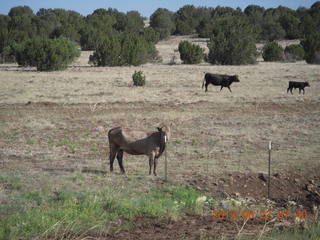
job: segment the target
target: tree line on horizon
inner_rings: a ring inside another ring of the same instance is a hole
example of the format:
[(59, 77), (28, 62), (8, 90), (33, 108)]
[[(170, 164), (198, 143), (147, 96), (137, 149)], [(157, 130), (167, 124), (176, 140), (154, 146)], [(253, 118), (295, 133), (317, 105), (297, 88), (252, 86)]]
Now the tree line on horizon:
[[(157, 61), (158, 57), (155, 45), (159, 40), (165, 39), (172, 35), (183, 35), (196, 34), (200, 37), (209, 38), (208, 47), (215, 50), (207, 56), (210, 62), (214, 64), (245, 64), (254, 62), (254, 43), (261, 41), (269, 41), (285, 39), (306, 39), (312, 35), (308, 41), (312, 46), (306, 47), (318, 52), (320, 48), (320, 0), (309, 8), (301, 7), (295, 10), (282, 6), (267, 9), (257, 5), (249, 5), (244, 10), (218, 6), (214, 8), (206, 7), (196, 7), (192, 5), (185, 5), (175, 12), (159, 7), (150, 17), (150, 26), (146, 27), (144, 22), (146, 19), (137, 11), (131, 11), (123, 13), (111, 8), (106, 9), (102, 8), (97, 9), (91, 14), (84, 16), (75, 11), (60, 9), (40, 9), (36, 14), (29, 6), (19, 6), (11, 8), (7, 15), (0, 15), (0, 57), (2, 61), (14, 61), (23, 66), (36, 66), (38, 70), (53, 70), (64, 69), (75, 57), (79, 56), (80, 50), (91, 50), (95, 52), (89, 57), (92, 64), (98, 66), (138, 65), (151, 61)], [(224, 61), (216, 60), (227, 54), (232, 55), (232, 49), (236, 50), (243, 49), (249, 57), (244, 61), (238, 59), (243, 53), (238, 56), (231, 56), (233, 60)], [(221, 46), (222, 42), (234, 41), (233, 46)]]

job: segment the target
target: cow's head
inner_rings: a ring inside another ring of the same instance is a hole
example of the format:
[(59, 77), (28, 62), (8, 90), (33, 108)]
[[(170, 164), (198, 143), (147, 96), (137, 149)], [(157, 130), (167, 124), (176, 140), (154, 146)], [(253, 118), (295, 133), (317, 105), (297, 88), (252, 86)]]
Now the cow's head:
[(165, 140), (168, 141), (169, 141), (169, 140), (171, 136), (171, 126), (167, 125), (163, 125), (162, 127), (157, 127), (157, 128), (159, 132), (163, 132), (165, 137)]
[(239, 77), (238, 79), (238, 75), (234, 75), (229, 78), (230, 79), (233, 81), (231, 82), (240, 82)]
[(307, 81), (303, 84), (305, 84), (305, 87), (310, 87), (309, 81), (308, 83)]

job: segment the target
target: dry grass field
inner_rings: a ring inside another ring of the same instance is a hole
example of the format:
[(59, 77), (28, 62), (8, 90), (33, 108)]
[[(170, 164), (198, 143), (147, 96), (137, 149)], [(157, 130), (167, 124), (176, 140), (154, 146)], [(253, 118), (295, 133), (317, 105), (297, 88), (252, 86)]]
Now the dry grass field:
[[(157, 47), (164, 62), (134, 67), (92, 67), (87, 64), (90, 52), (83, 52), (80, 58), (65, 71), (51, 72), (38, 72), (32, 68), (22, 68), (12, 64), (0, 64), (0, 172), (18, 177), (29, 183), (30, 189), (45, 184), (48, 188), (63, 187), (59, 180), (67, 176), (73, 176), (86, 169), (93, 172), (106, 172), (106, 181), (112, 181), (109, 173), (107, 132), (111, 127), (122, 126), (146, 130), (153, 130), (162, 123), (173, 124), (173, 136), (168, 146), (169, 178), (173, 181), (182, 182), (194, 180), (199, 176), (211, 177), (224, 175), (228, 173), (267, 173), (267, 148), (269, 140), (273, 142), (272, 162), (272, 173), (307, 172), (311, 169), (320, 171), (320, 65), (309, 65), (304, 62), (284, 63), (259, 61), (256, 65), (232, 66), (218, 66), (205, 63), (197, 65), (187, 65), (181, 64), (177, 50), (179, 42), (184, 38), (206, 47), (204, 40), (192, 37), (175, 37), (158, 43)], [(210, 85), (207, 93), (201, 88), (204, 72), (239, 75), (240, 83), (234, 83), (231, 87), (233, 92)], [(152, 184), (153, 178), (147, 178), (148, 162), (146, 157), (124, 155), (124, 164), (128, 175)], [(287, 94), (286, 89), (290, 80), (297, 81), (309, 81), (311, 87), (305, 89), (304, 96), (295, 90), (293, 95)], [(132, 87), (132, 76), (135, 70), (143, 70), (147, 82), (144, 87)], [(0, 203), (8, 203), (11, 194), (0, 184)], [(164, 156), (159, 161), (158, 174), (160, 180), (163, 176)], [(84, 183), (95, 189), (94, 181), (90, 178)], [(44, 178), (41, 172), (52, 174)], [(176, 55), (175, 64), (172, 64), (172, 57)], [(116, 179), (122, 179), (117, 174), (113, 174)], [(116, 164), (116, 172), (120, 171)]]

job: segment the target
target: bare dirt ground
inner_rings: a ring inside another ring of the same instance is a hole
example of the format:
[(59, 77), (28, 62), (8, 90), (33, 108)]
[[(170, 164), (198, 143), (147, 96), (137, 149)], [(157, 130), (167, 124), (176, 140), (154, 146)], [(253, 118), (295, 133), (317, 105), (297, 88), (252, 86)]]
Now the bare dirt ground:
[[(320, 179), (320, 136), (319, 124), (320, 116), (320, 67), (316, 65), (309, 65), (304, 62), (286, 63), (266, 63), (260, 60), (257, 65), (234, 66), (215, 66), (204, 63), (197, 65), (184, 65), (179, 61), (177, 49), (180, 40), (188, 39), (205, 47), (205, 41), (191, 37), (176, 37), (159, 43), (157, 47), (163, 59), (163, 63), (149, 64), (138, 67), (90, 67), (87, 62), (90, 52), (83, 52), (81, 58), (66, 70), (57, 72), (38, 72), (31, 68), (21, 68), (11, 64), (0, 65), (0, 162), (1, 170), (26, 169), (33, 171), (61, 171), (65, 174), (76, 169), (108, 172), (107, 156), (108, 152), (106, 134), (109, 128), (119, 125), (151, 131), (161, 123), (173, 123), (173, 137), (168, 146), (169, 175), (170, 181), (187, 182), (217, 198), (221, 192), (234, 197), (250, 197), (256, 200), (263, 200), (266, 196), (266, 182), (263, 176), (267, 173), (268, 141), (272, 140), (272, 198), (282, 208), (291, 199), (310, 211), (314, 204), (319, 205)], [(179, 222), (164, 223), (158, 220), (146, 219), (137, 220), (137, 227), (129, 232), (124, 231), (112, 237), (119, 239), (151, 239), (151, 232), (156, 232), (154, 239), (198, 238), (202, 236), (212, 236), (222, 231), (234, 234), (238, 232), (235, 224), (224, 221), (214, 222), (204, 218), (191, 216)], [(238, 75), (241, 82), (231, 85), (232, 93), (225, 89), (219, 92), (219, 88), (210, 85), (207, 94), (201, 88), (204, 72), (209, 72)], [(125, 167), (129, 175), (142, 176), (147, 175), (147, 158), (125, 155)], [(305, 89), (307, 93), (299, 95), (297, 89), (292, 96), (285, 91), (290, 80), (309, 81), (311, 87)], [(147, 85), (143, 87), (133, 87), (131, 77), (135, 70), (142, 70), (146, 76)], [(263, 226), (263, 222), (252, 221), (248, 226), (248, 233), (252, 227)], [(164, 176), (162, 156), (158, 172), (159, 176)], [(138, 224), (146, 225), (146, 221), (150, 227), (142, 229)], [(176, 55), (176, 64), (169, 64)]]

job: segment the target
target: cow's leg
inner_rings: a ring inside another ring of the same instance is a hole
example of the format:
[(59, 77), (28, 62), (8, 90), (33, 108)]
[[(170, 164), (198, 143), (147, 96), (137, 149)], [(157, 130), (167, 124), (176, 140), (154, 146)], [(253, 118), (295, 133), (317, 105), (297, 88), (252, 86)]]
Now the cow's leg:
[(301, 88), (299, 88), (299, 95), (301, 92)]
[(158, 159), (159, 158), (154, 158), (154, 169), (153, 170), (154, 176), (157, 176), (156, 170)]
[(110, 150), (109, 156), (110, 166), (110, 172), (114, 171), (113, 170), (113, 164), (116, 156), (119, 150), (119, 147), (116, 145), (111, 143), (109, 144)]
[(125, 174), (125, 170), (123, 166), (123, 150), (119, 150), (117, 154), (117, 158), (120, 169), (123, 174)]
[(230, 86), (227, 86), (230, 92), (232, 92)]
[(291, 95), (292, 93), (293, 95), (292, 90), (294, 88), (290, 88)]
[(289, 92), (290, 88), (289, 86), (287, 89), (287, 94)]
[(150, 176), (152, 172), (152, 168), (154, 163), (155, 156), (152, 152), (149, 156), (149, 174)]
[(305, 92), (304, 88), (302, 88), (303, 92), (303, 96), (305, 93)]
[(205, 85), (205, 92), (209, 91), (208, 90), (208, 88), (209, 82), (206, 82)]
[(222, 90), (223, 86), (221, 86), (220, 91)]

